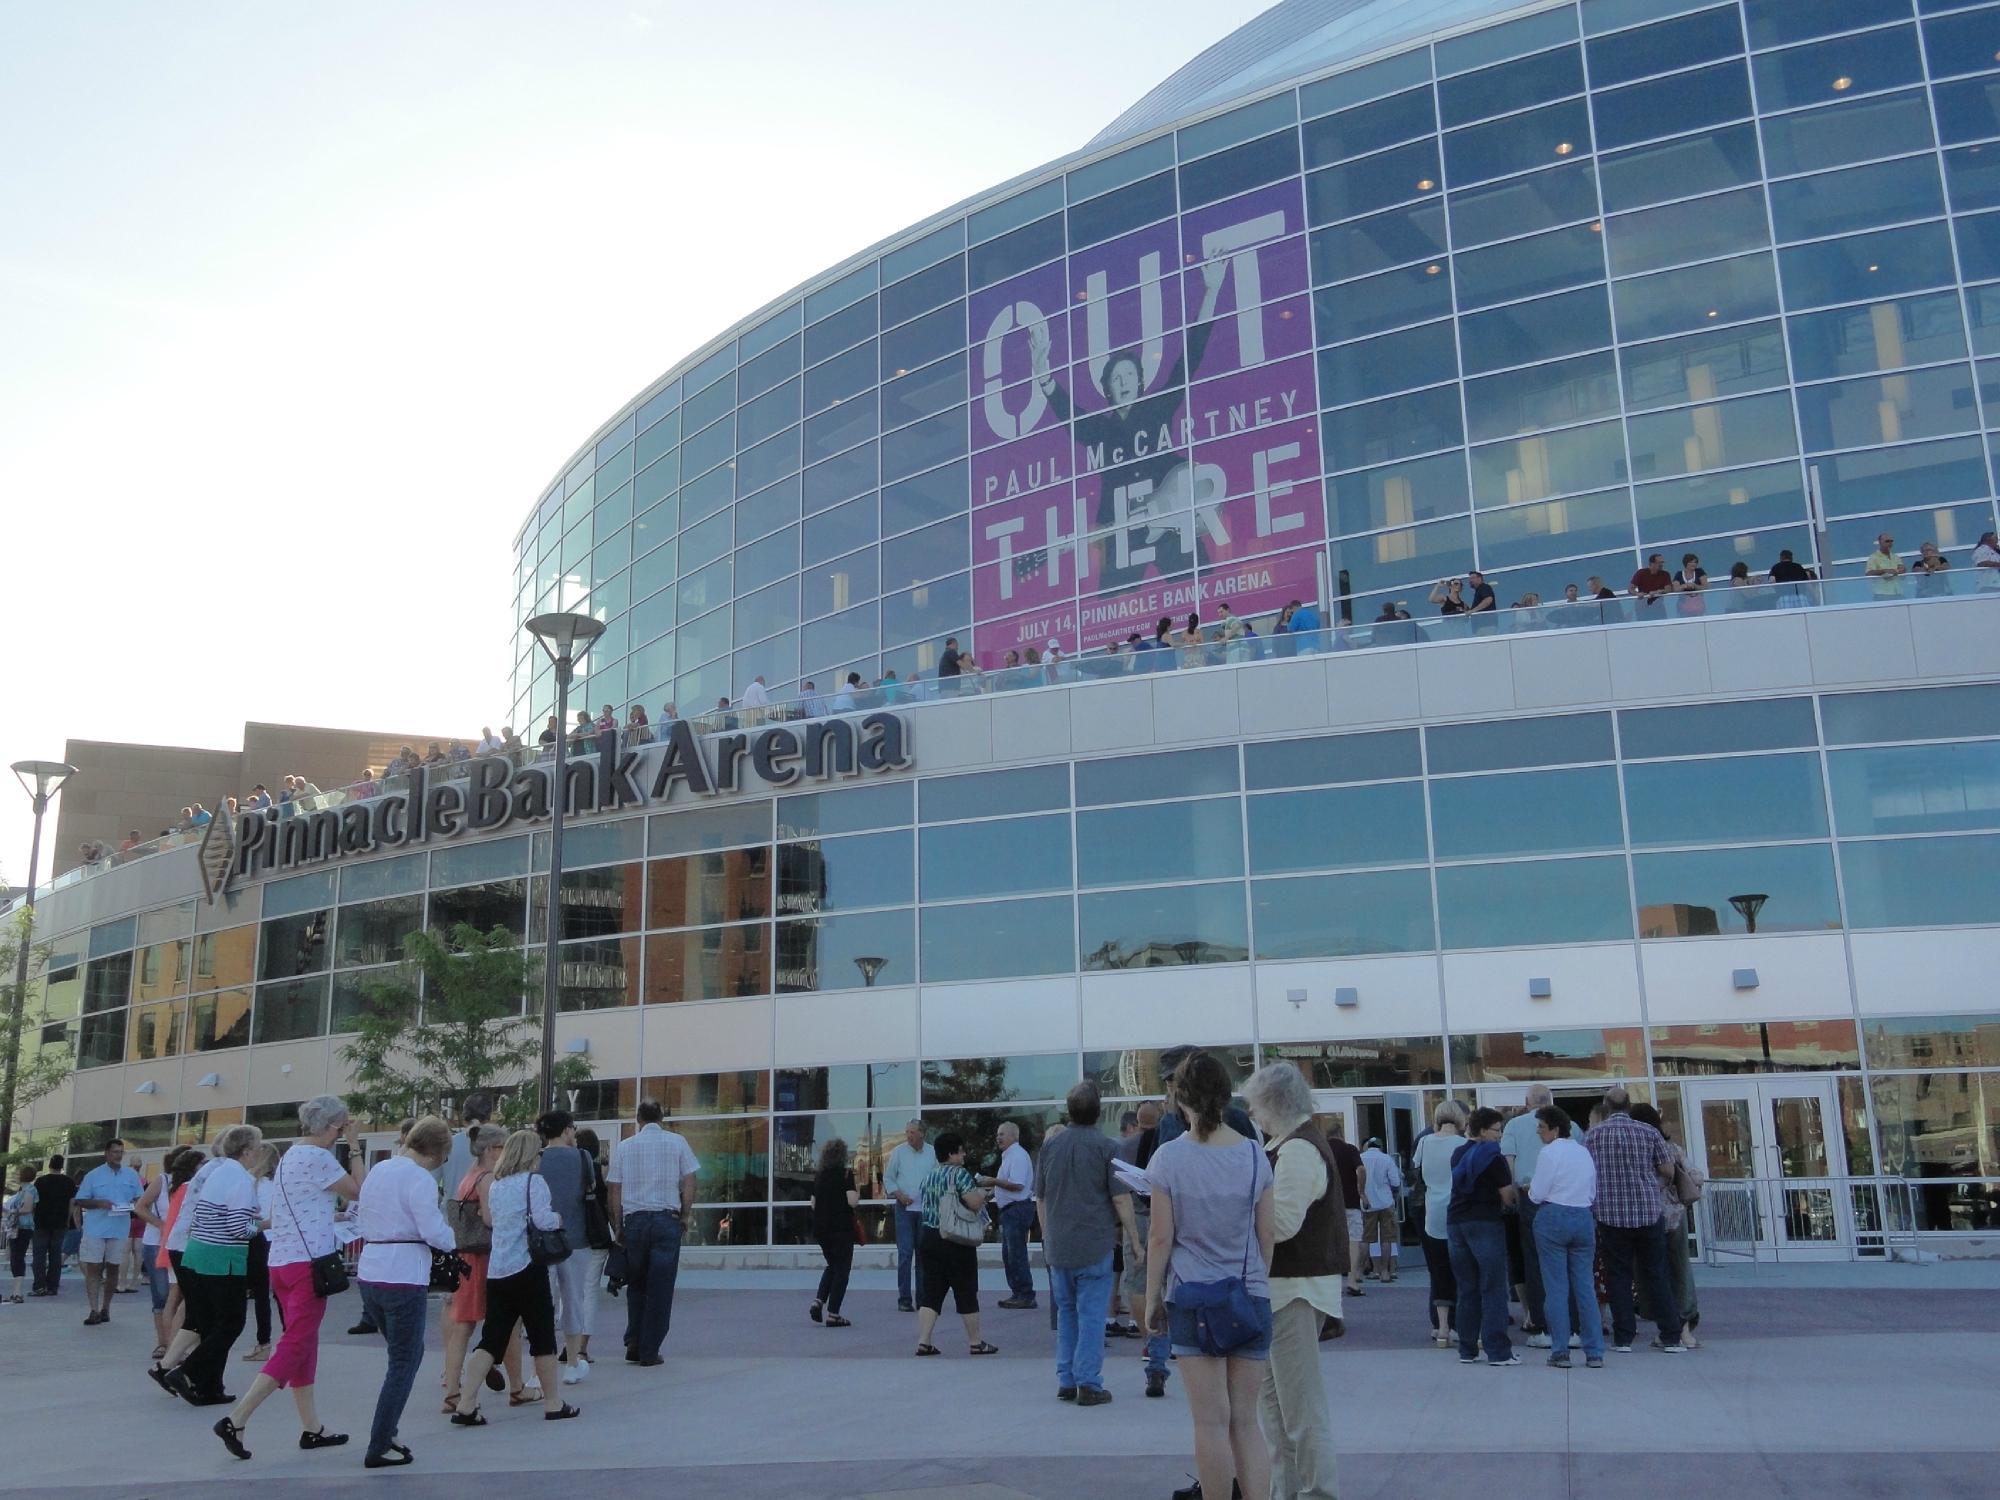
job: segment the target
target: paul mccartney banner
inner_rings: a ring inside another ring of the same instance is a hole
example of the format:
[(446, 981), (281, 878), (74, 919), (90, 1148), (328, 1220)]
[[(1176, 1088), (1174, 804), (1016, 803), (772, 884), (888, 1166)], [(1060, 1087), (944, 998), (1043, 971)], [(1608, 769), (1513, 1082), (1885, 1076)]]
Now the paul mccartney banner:
[(1107, 241), (970, 295), (974, 648), (983, 666), (997, 666), (1007, 651), (1058, 642), (1071, 655), (1138, 633), (1149, 638), (1161, 616), (1214, 618), (1218, 601), (1245, 615), (1268, 612), (1313, 593), (1315, 549), (1325, 536), (1307, 257), (1299, 183), (1292, 180)]

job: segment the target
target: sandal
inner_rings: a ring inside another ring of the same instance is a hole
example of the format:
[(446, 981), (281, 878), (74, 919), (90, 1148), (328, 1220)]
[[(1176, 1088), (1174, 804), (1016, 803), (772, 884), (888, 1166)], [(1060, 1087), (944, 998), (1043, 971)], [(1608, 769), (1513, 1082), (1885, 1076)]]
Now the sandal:
[(455, 1394), (445, 1396), (441, 1409), (443, 1415), (451, 1415), (457, 1413), (459, 1397)]
[(973, 1356), (993, 1355), (999, 1352), (998, 1347), (984, 1340), (970, 1347), (969, 1354)]
[(300, 1449), (309, 1451), (321, 1448), (345, 1445), (349, 1440), (349, 1434), (328, 1434), (323, 1427), (314, 1432), (301, 1432), (299, 1440)]
[(253, 1456), (241, 1440), (244, 1429), (237, 1426), (229, 1417), (225, 1416), (215, 1423), (212, 1430), (221, 1440), (228, 1451), (239, 1460), (248, 1460)]
[(842, 1328), (851, 1326), (851, 1321), (838, 1314), (827, 1314), (824, 1320), (824, 1326), (831, 1328)]
[(539, 1386), (525, 1386), (520, 1391), (508, 1393), (509, 1408), (541, 1403), (545, 1398)]
[(456, 1412), (449, 1419), (452, 1424), (464, 1427), (477, 1427), (487, 1425), (487, 1421), (482, 1412), (476, 1408), (469, 1412)]
[(392, 1443), (386, 1452), (378, 1454), (368, 1454), (364, 1460), (364, 1466), (370, 1468), (393, 1467), (407, 1466), (413, 1462), (413, 1456), (410, 1450), (402, 1445)]
[(156, 1345), (152, 1352), (151, 1357), (156, 1363), (164, 1358), (166, 1353), (166, 1347), (163, 1345)]
[(916, 1346), (915, 1354), (919, 1357), (932, 1357), (940, 1355), (941, 1351), (935, 1346), (927, 1343)]
[(580, 1416), (580, 1409), (566, 1402), (557, 1412), (544, 1412), (544, 1420), (550, 1421), (570, 1419)]

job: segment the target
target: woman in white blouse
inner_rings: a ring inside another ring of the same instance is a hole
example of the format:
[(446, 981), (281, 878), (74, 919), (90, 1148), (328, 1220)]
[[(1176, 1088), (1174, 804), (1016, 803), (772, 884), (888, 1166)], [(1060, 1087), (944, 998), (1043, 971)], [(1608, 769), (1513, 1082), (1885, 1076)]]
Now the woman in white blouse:
[(354, 1199), (358, 1190), (354, 1179), (335, 1157), (331, 1149), (349, 1123), (348, 1107), (337, 1097), (324, 1094), (299, 1105), (300, 1139), (283, 1154), (273, 1175), (268, 1240), (268, 1275), (283, 1318), (283, 1334), (249, 1389), (214, 1430), (239, 1459), (251, 1456), (241, 1439), (254, 1411), (277, 1389), (290, 1388), (301, 1423), (299, 1448), (309, 1450), (346, 1444), (347, 1434), (326, 1432), (317, 1415), (314, 1390), (320, 1326), (328, 1303), (313, 1290), (311, 1261), (341, 1247), (335, 1224), (336, 1198)]
[(364, 1466), (372, 1468), (403, 1466), (413, 1461), (410, 1449), (396, 1441), (400, 1419), (422, 1360), (432, 1250), (454, 1250), (455, 1238), (441, 1211), (435, 1174), (451, 1151), (452, 1129), (438, 1116), (425, 1116), (409, 1128), (403, 1151), (370, 1169), (364, 1180), (358, 1202), (358, 1231), (365, 1244), (356, 1272), (365, 1317), (384, 1334), (388, 1352), (388, 1366), (375, 1410)]
[(546, 1267), (532, 1263), (526, 1242), (529, 1222), (544, 1230), (560, 1229), (563, 1222), (554, 1207), (548, 1184), (535, 1172), (543, 1147), (536, 1131), (527, 1128), (510, 1134), (495, 1171), (479, 1188), (483, 1217), (492, 1230), (486, 1289), (486, 1314), (479, 1343), (468, 1363), (453, 1424), (463, 1426), (487, 1425), (478, 1404), (486, 1375), (501, 1358), (517, 1323), (521, 1324), (544, 1394), (544, 1420), (563, 1420), (579, 1415), (579, 1409), (561, 1399), (551, 1280)]
[(1535, 1161), (1528, 1197), (1540, 1206), (1534, 1220), (1534, 1237), (1541, 1260), (1547, 1322), (1552, 1348), (1548, 1364), (1568, 1369), (1571, 1311), (1575, 1313), (1588, 1367), (1602, 1367), (1604, 1355), (1603, 1330), (1594, 1286), (1595, 1222), (1592, 1208), (1596, 1187), (1596, 1166), (1586, 1147), (1570, 1138), (1571, 1122), (1564, 1110), (1551, 1104), (1536, 1110), (1537, 1134), (1543, 1145)]

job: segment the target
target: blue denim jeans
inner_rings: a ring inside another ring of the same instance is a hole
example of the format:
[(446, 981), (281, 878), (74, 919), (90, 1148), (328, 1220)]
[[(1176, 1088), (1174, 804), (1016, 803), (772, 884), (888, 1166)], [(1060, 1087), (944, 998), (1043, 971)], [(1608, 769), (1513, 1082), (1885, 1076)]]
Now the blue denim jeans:
[(623, 1216), (622, 1236), (627, 1258), (627, 1289), (628, 1316), (624, 1343), (643, 1360), (657, 1357), (669, 1329), (682, 1237), (682, 1223), (678, 1214), (662, 1211), (630, 1211)]
[(1546, 1324), (1555, 1354), (1566, 1353), (1571, 1332), (1571, 1308), (1575, 1308), (1578, 1333), (1587, 1358), (1604, 1357), (1603, 1330), (1594, 1286), (1593, 1271), (1596, 1237), (1594, 1216), (1589, 1208), (1549, 1203), (1538, 1206), (1533, 1221), (1543, 1287)]
[(387, 1347), (388, 1363), (372, 1422), (367, 1452), (371, 1457), (386, 1454), (398, 1436), (399, 1424), (423, 1357), (428, 1293), (423, 1286), (362, 1282), (358, 1284), (365, 1316), (383, 1333)]
[(1059, 1388), (1102, 1388), (1105, 1329), (1113, 1286), (1112, 1256), (1108, 1253), (1100, 1260), (1081, 1267), (1051, 1269), (1057, 1316), (1057, 1371)]
[(920, 1209), (904, 1209), (899, 1207), (895, 1210), (894, 1217), (897, 1251), (897, 1288), (899, 1305), (914, 1304), (912, 1277), (917, 1246), (921, 1237), (922, 1214)]
[(1508, 1333), (1509, 1284), (1504, 1225), (1497, 1220), (1474, 1220), (1448, 1224), (1448, 1237), (1452, 1271), (1457, 1284), (1456, 1327), (1461, 1357), (1475, 1357), (1482, 1345), (1489, 1362), (1505, 1362), (1513, 1355)]
[(1036, 1293), (1030, 1263), (1028, 1245), (1030, 1231), (1035, 1221), (1035, 1206), (1031, 1199), (1005, 1205), (999, 1211), (999, 1226), (1003, 1265), (1012, 1298), (1032, 1301)]

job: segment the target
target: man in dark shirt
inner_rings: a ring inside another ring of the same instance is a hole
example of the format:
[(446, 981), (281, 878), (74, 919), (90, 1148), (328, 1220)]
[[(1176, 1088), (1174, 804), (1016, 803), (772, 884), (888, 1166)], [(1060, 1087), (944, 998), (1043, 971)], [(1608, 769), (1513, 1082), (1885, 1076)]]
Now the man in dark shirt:
[(1468, 614), (1495, 612), (1497, 605), (1494, 590), (1479, 570), (1470, 570), (1466, 576), (1469, 592)]
[(35, 1180), (36, 1201), (32, 1242), (34, 1296), (57, 1296), (62, 1266), (62, 1242), (70, 1221), (72, 1201), (76, 1190), (74, 1181), (64, 1173), (64, 1157), (52, 1154), (43, 1174)]
[[(957, 639), (953, 637), (946, 639), (937, 670), (937, 676), (943, 685), (947, 680), (960, 678), (963, 670), (962, 658)], [(948, 693), (955, 693), (959, 685), (954, 681), (942, 689)]]
[(1628, 592), (1643, 603), (1655, 603), (1673, 588), (1673, 576), (1664, 566), (1664, 554), (1655, 553), (1649, 556), (1645, 567), (1635, 572), (1630, 581)]
[[(1328, 1146), (1338, 1169), (1350, 1244), (1359, 1247), (1362, 1243), (1362, 1213), (1359, 1175), (1361, 1164), (1360, 1150), (1344, 1140), (1344, 1121), (1336, 1114), (1327, 1121), (1325, 1132)], [(1360, 1272), (1363, 1257), (1357, 1253), (1351, 1257), (1346, 1290), (1348, 1295), (1363, 1296)]]
[(1812, 581), (1814, 577), (1813, 571), (1797, 563), (1791, 549), (1782, 549), (1777, 560), (1769, 570), (1769, 577), (1775, 583), (1788, 583)]

